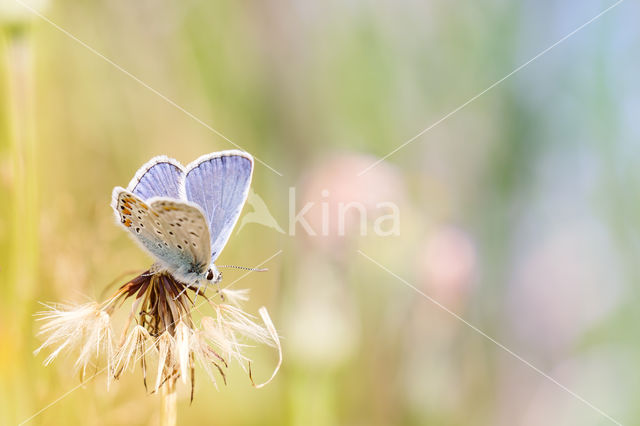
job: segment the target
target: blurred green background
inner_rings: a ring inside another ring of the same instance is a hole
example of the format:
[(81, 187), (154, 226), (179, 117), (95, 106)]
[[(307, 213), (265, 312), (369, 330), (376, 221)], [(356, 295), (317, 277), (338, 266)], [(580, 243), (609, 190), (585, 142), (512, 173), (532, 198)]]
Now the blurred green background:
[[(233, 286), (251, 289), (250, 313), (266, 305), (283, 339), (284, 365), (273, 384), (256, 391), (239, 368), (233, 367), (229, 385), (218, 390), (197, 370), (195, 400), (190, 406), (187, 386), (180, 388), (179, 423), (238, 425), (466, 425), (615, 424), (450, 314), (457, 314), (623, 424), (640, 424), (640, 339), (640, 166), (640, 40), (637, 2), (624, 2), (363, 175), (358, 173), (611, 5), (613, 1), (348, 1), (183, 1), (40, 1), (31, 7), (281, 173), (257, 163), (253, 186), (285, 233), (250, 222), (233, 235), (219, 262), (253, 267), (281, 250), (267, 265), (270, 272), (248, 276)], [(155, 155), (166, 154), (186, 164), (202, 154), (235, 147), (176, 107), (13, 0), (2, 1), (0, 149), (0, 424), (17, 424), (62, 397), (26, 424), (142, 425), (158, 423), (159, 397), (145, 393), (139, 370), (106, 389), (104, 373), (80, 388), (71, 356), (44, 368), (33, 314), (43, 307), (38, 302), (82, 302), (112, 294), (108, 285), (123, 272), (148, 267), (150, 260), (115, 223), (109, 203), (112, 187), (126, 185), (139, 166)], [(290, 234), (290, 188), (295, 188), (296, 212), (307, 202), (316, 202), (304, 218), (321, 235), (324, 205), (330, 218), (325, 235), (309, 236), (300, 225)], [(336, 217), (339, 202), (363, 202), (368, 220), (366, 236), (350, 215), (344, 236), (338, 235)], [(400, 212), (399, 235), (376, 235), (374, 227), (381, 201), (395, 202)], [(256, 380), (268, 376), (277, 359), (271, 349), (254, 350)], [(359, 253), (358, 249), (451, 311), (447, 312)], [(241, 271), (226, 271), (225, 282), (241, 277)]]

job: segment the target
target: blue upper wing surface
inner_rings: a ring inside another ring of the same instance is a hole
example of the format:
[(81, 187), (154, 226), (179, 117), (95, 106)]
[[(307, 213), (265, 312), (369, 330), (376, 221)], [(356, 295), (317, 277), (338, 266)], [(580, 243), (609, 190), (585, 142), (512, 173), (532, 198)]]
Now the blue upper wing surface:
[(247, 153), (236, 150), (231, 150), (210, 154), (199, 158), (187, 167), (185, 179), (185, 192), (187, 200), (191, 201), (199, 205), (203, 211), (208, 224), (211, 240), (211, 260), (215, 261), (224, 247), (239, 217), (247, 197), (251, 181), (253, 168), (253, 158)]
[(164, 156), (159, 156), (152, 159), (140, 168), (129, 184), (127, 190), (146, 201), (154, 197), (165, 197), (175, 199), (181, 199), (181, 190), (184, 180), (185, 175), (183, 166), (175, 160)]

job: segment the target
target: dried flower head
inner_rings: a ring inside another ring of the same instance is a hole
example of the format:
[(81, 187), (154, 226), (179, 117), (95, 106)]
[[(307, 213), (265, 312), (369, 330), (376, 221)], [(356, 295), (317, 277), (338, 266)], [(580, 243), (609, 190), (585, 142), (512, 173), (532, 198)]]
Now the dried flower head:
[[(226, 383), (226, 371), (232, 359), (238, 361), (248, 374), (254, 386), (260, 387), (271, 381), (279, 368), (282, 357), (279, 338), (266, 309), (262, 307), (259, 311), (263, 324), (258, 324), (255, 318), (242, 310), (241, 304), (248, 299), (246, 290), (219, 289), (212, 297), (203, 294), (202, 289), (181, 282), (167, 272), (152, 268), (121, 286), (114, 295), (102, 303), (89, 303), (77, 306), (63, 305), (57, 306), (47, 305), (48, 309), (37, 314), (42, 324), (40, 334), (45, 337), (44, 343), (35, 351), (52, 350), (43, 363), (48, 365), (63, 352), (78, 352), (75, 367), (84, 378), (87, 368), (97, 365), (98, 359), (105, 358), (109, 379), (118, 379), (124, 371), (132, 370), (138, 362), (143, 372), (144, 383), (147, 388), (148, 358), (153, 356), (158, 362), (152, 389), (155, 393), (164, 383), (173, 386), (179, 377), (184, 383), (191, 382), (191, 398), (193, 398), (195, 362), (199, 363), (216, 386), (218, 377)], [(242, 352), (250, 340), (277, 348), (280, 358), (271, 379), (257, 386), (251, 377), (251, 360)], [(129, 314), (121, 331), (114, 336), (113, 314), (129, 299), (133, 300)], [(203, 303), (211, 307), (211, 314), (200, 318), (198, 325), (191, 314)], [(194, 305), (195, 296), (202, 296), (205, 300), (198, 305)]]

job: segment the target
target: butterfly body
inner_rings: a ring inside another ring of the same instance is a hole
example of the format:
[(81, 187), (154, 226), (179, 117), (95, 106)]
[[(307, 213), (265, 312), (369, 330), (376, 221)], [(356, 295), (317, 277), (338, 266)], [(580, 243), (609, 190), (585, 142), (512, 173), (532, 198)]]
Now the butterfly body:
[(189, 164), (186, 168), (176, 161), (167, 157), (156, 157), (140, 168), (126, 189), (117, 186), (113, 191), (112, 206), (119, 222), (156, 261), (154, 269), (167, 271), (184, 284), (198, 288), (209, 283), (215, 283), (221, 279), (221, 275), (214, 263), (226, 243), (237, 220), (247, 197), (253, 170), (253, 158), (243, 151), (231, 150), (206, 155)]

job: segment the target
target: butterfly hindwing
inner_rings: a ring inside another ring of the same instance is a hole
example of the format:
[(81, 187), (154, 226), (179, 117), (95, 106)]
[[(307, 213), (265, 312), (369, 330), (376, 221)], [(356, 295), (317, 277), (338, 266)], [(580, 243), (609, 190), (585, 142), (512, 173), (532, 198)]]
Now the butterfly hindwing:
[(152, 159), (140, 168), (129, 184), (128, 191), (136, 195), (145, 201), (155, 197), (165, 197), (179, 199), (184, 180), (184, 173), (183, 166), (175, 160), (164, 156), (159, 156)]
[(113, 199), (113, 207), (120, 222), (150, 254), (154, 256), (162, 265), (166, 267), (179, 279), (191, 281), (206, 270), (210, 262), (209, 234), (206, 221), (199, 207), (186, 202), (164, 198), (153, 198), (147, 203), (134, 194), (121, 188), (115, 188)]
[(205, 215), (211, 237), (211, 254), (212, 260), (216, 259), (225, 245), (239, 217), (249, 191), (253, 168), (253, 158), (245, 152), (233, 150), (210, 154), (202, 157), (192, 163), (187, 167), (184, 183), (187, 200), (195, 203), (201, 207)]
[(181, 201), (162, 198), (149, 201), (153, 211), (159, 215), (161, 220), (165, 222), (167, 226), (166, 238), (179, 250), (190, 254), (193, 259), (194, 268), (193, 272), (201, 273), (208, 268), (211, 259), (209, 230), (204, 216), (200, 208), (195, 205)]

